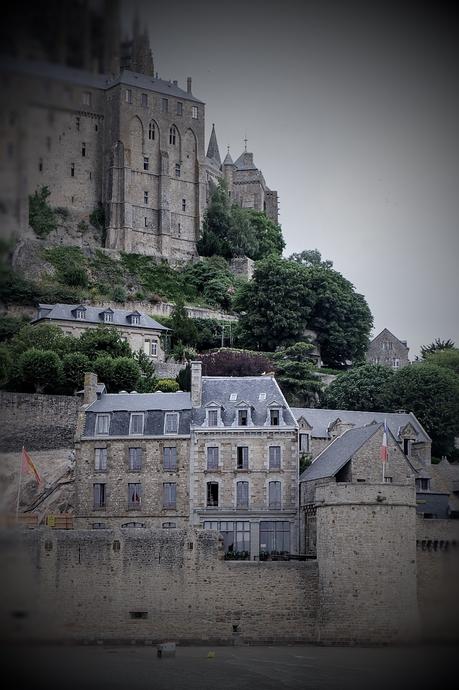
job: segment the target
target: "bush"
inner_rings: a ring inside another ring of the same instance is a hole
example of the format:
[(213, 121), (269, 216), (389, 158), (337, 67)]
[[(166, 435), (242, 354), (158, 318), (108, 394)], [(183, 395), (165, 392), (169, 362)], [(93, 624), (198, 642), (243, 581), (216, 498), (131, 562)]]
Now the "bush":
[(69, 389), (73, 393), (84, 387), (84, 373), (90, 370), (90, 360), (86, 355), (80, 352), (75, 352), (65, 355), (62, 360), (64, 386)]
[(112, 300), (118, 303), (122, 303), (126, 302), (127, 296), (126, 290), (121, 286), (116, 284), (112, 290)]
[(0, 316), (0, 343), (11, 339), (15, 334), (19, 332), (22, 327), (28, 323), (28, 319), (25, 317), (17, 317), (7, 315), (3, 316)]
[(17, 356), (30, 349), (45, 351), (52, 351), (60, 355), (65, 354), (73, 350), (77, 341), (71, 336), (65, 336), (58, 326), (47, 324), (35, 325), (27, 324), (11, 339), (9, 346), (12, 353)]
[(29, 196), (29, 223), (37, 236), (41, 237), (45, 237), (57, 228), (57, 219), (54, 211), (48, 203), (50, 192), (48, 186), (43, 186)]
[(86, 272), (83, 267), (69, 265), (60, 275), (60, 279), (67, 285), (74, 287), (88, 287), (88, 280)]
[(19, 361), (19, 366), (21, 375), (23, 382), (34, 387), (35, 391), (39, 393), (43, 392), (46, 388), (55, 388), (59, 386), (62, 378), (62, 367), (61, 360), (55, 352), (48, 350), (29, 349), (21, 354)]
[(162, 379), (157, 382), (155, 390), (157, 391), (166, 392), (175, 392), (179, 390), (179, 385), (177, 381), (172, 379)]
[(140, 378), (140, 368), (136, 361), (130, 357), (124, 357), (112, 358), (106, 355), (97, 358), (93, 363), (93, 367), (98, 376), (99, 381), (103, 382), (110, 393), (117, 393), (121, 390), (125, 390), (130, 391), (136, 389)]
[(101, 356), (108, 356), (113, 358), (120, 357), (128, 357), (132, 354), (129, 344), (123, 340), (115, 328), (101, 326), (85, 330), (76, 342), (76, 346), (79, 352), (83, 353), (91, 360)]
[(12, 366), (12, 360), (11, 355), (8, 349), (5, 345), (0, 345), (0, 385), (2, 386), (9, 380), (11, 372)]

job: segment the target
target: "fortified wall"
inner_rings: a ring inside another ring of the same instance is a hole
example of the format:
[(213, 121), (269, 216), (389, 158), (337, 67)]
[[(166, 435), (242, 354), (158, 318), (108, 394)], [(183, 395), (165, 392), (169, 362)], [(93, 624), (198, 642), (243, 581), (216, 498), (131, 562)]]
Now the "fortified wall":
[[(318, 560), (301, 561), (225, 561), (218, 532), (189, 529), (165, 530), (136, 529), (71, 531), (45, 529), (3, 531), (0, 536), (5, 566), (0, 577), (0, 614), (2, 639), (157, 642), (171, 639), (184, 643), (268, 643), (383, 644), (413, 641), (431, 631), (420, 628), (420, 623), (429, 624), (435, 614), (439, 624), (456, 592), (454, 577), (457, 572), (457, 554), (451, 542), (451, 557), (444, 558), (445, 550), (416, 550), (415, 490), (408, 486), (343, 484), (318, 487), (317, 530)], [(438, 589), (449, 587), (435, 598), (431, 579), (441, 573)], [(434, 536), (443, 527), (422, 523)]]

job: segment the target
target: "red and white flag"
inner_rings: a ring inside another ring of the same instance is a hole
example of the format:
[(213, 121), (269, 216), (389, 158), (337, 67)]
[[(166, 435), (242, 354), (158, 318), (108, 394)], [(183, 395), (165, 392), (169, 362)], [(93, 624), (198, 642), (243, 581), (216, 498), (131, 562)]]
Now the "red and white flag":
[(382, 462), (386, 462), (388, 459), (388, 451), (387, 430), (387, 424), (386, 420), (384, 420), (384, 424), (383, 435), (382, 443), (380, 451), (380, 455)]
[(22, 466), (23, 470), (27, 470), (33, 474), (38, 484), (42, 483), (42, 480), (30, 456), (24, 447), (22, 449)]

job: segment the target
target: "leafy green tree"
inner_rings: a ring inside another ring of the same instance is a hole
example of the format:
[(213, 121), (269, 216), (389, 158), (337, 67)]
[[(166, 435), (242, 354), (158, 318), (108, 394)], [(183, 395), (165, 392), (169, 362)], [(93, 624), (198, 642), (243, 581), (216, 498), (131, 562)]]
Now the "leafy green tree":
[(74, 393), (78, 390), (83, 388), (84, 384), (84, 378), (85, 372), (90, 371), (91, 367), (89, 358), (84, 354), (80, 352), (73, 352), (63, 356), (62, 362), (64, 386), (70, 391)]
[(58, 326), (47, 324), (43, 324), (35, 326), (26, 324), (14, 335), (9, 344), (12, 353), (18, 355), (27, 350), (31, 349), (52, 351), (60, 355), (62, 355), (73, 350), (76, 342), (74, 338), (70, 336), (66, 336)]
[(24, 317), (17, 317), (6, 315), (0, 317), (0, 342), (8, 341), (9, 340), (20, 331), (21, 328), (27, 324), (28, 320)]
[(437, 457), (451, 453), (454, 448), (454, 439), (459, 433), (459, 377), (450, 370), (428, 363), (404, 367), (396, 372), (386, 386), (386, 393), (389, 404), (394, 409), (404, 409), (414, 413), (432, 439), (432, 454)]
[(148, 393), (154, 391), (157, 383), (157, 378), (155, 372), (155, 366), (151, 359), (140, 349), (138, 352), (134, 354), (134, 359), (139, 366), (140, 376), (137, 386), (138, 393)]
[(433, 342), (426, 346), (421, 346), (421, 355), (424, 360), (430, 355), (438, 352), (447, 350), (451, 350), (455, 348), (455, 344), (451, 339), (443, 340), (436, 338)]
[(94, 360), (93, 367), (98, 376), (98, 380), (104, 384), (109, 392), (116, 393), (123, 389), (128, 391), (136, 390), (140, 379), (140, 369), (138, 363), (131, 357), (121, 357), (113, 358), (107, 355), (101, 355)]
[(172, 330), (172, 345), (173, 349), (177, 345), (185, 346), (187, 345), (194, 346), (197, 339), (197, 329), (193, 320), (188, 315), (186, 311), (185, 306), (182, 300), (178, 300), (175, 305), (171, 313), (170, 326)]
[(391, 369), (380, 365), (367, 364), (340, 374), (326, 389), (322, 396), (321, 404), (322, 408), (373, 411), (387, 411), (391, 409), (386, 389), (387, 385), (392, 379), (394, 375)]
[(92, 360), (101, 355), (108, 355), (111, 357), (128, 357), (132, 354), (129, 344), (123, 340), (115, 328), (100, 325), (98, 327), (85, 330), (76, 342), (76, 346), (79, 351), (86, 355)]
[(6, 384), (10, 377), (12, 366), (12, 360), (10, 352), (8, 348), (4, 345), (0, 345), (0, 387)]
[(279, 346), (293, 344), (301, 339), (311, 312), (311, 307), (314, 302), (314, 295), (306, 284), (303, 267), (287, 260), (271, 256), (258, 263), (252, 280), (241, 287), (235, 296), (234, 309), (240, 313), (239, 326), (239, 336), (244, 346), (257, 350), (273, 351)]
[(101, 354), (92, 361), (92, 369), (97, 375), (99, 382), (104, 384), (109, 392), (116, 392), (111, 389), (114, 377), (113, 366), (114, 358), (106, 354)]
[(312, 250), (304, 250), (299, 253), (295, 253), (291, 254), (288, 258), (289, 260), (297, 262), (306, 267), (315, 267), (320, 266), (326, 268), (333, 268), (333, 262), (329, 260), (322, 261), (322, 257), (320, 252), (316, 249)]
[(321, 266), (303, 268), (305, 286), (314, 296), (312, 307), (307, 320), (307, 327), (317, 332), (323, 362), (325, 366), (338, 368), (345, 365), (350, 361), (355, 363), (363, 361), (368, 347), (369, 335), (373, 322), (373, 318), (365, 298), (361, 295), (355, 292), (353, 285), (338, 272), (332, 269)]
[(36, 393), (42, 393), (46, 389), (56, 388), (60, 385), (62, 377), (62, 366), (60, 358), (55, 352), (48, 350), (41, 350), (32, 348), (22, 353), (19, 359), (19, 365), (22, 378), (25, 383), (34, 387)]
[(260, 260), (271, 255), (281, 256), (285, 245), (281, 227), (262, 212), (256, 211), (252, 209), (246, 209), (245, 212), (252, 227), (255, 236), (258, 242), (258, 251), (254, 254), (252, 253), (251, 258), (255, 260)]
[(159, 379), (154, 390), (164, 392), (175, 392), (179, 390), (179, 385), (177, 381), (172, 379)]
[(198, 357), (202, 362), (202, 368), (204, 375), (211, 376), (257, 376), (272, 371), (273, 367), (271, 361), (264, 354), (247, 350), (242, 350), (227, 348), (222, 348), (214, 352), (210, 352)]
[(179, 388), (179, 390), (184, 391), (191, 391), (191, 366), (188, 362), (184, 369), (180, 371), (176, 378)]
[(459, 348), (446, 348), (448, 349), (438, 350), (430, 354), (426, 354), (425, 359), (427, 363), (442, 367), (449, 369), (459, 376)]
[(291, 346), (278, 350), (272, 357), (275, 367), (276, 378), (290, 405), (297, 406), (315, 406), (322, 387), (316, 368), (311, 360), (311, 351), (315, 348), (312, 344), (305, 342), (298, 342)]
[(47, 186), (43, 186), (29, 196), (29, 223), (37, 236), (44, 237), (57, 228), (57, 220), (55, 212), (48, 203), (48, 199), (51, 193)]

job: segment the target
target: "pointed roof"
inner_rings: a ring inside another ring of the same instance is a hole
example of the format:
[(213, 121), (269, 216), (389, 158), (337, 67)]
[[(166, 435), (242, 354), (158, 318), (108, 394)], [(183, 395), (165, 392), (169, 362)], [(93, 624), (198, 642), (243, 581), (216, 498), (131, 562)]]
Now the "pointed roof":
[(229, 145), (228, 147), (228, 151), (225, 158), (223, 162), (223, 165), (232, 165), (234, 164), (229, 150)]
[(215, 125), (213, 124), (207, 152), (207, 158), (208, 158), (218, 163), (218, 165), (221, 165), (221, 160), (218, 145), (215, 129)]
[(257, 170), (256, 166), (253, 159), (253, 153), (245, 150), (237, 159), (234, 164), (238, 170)]

